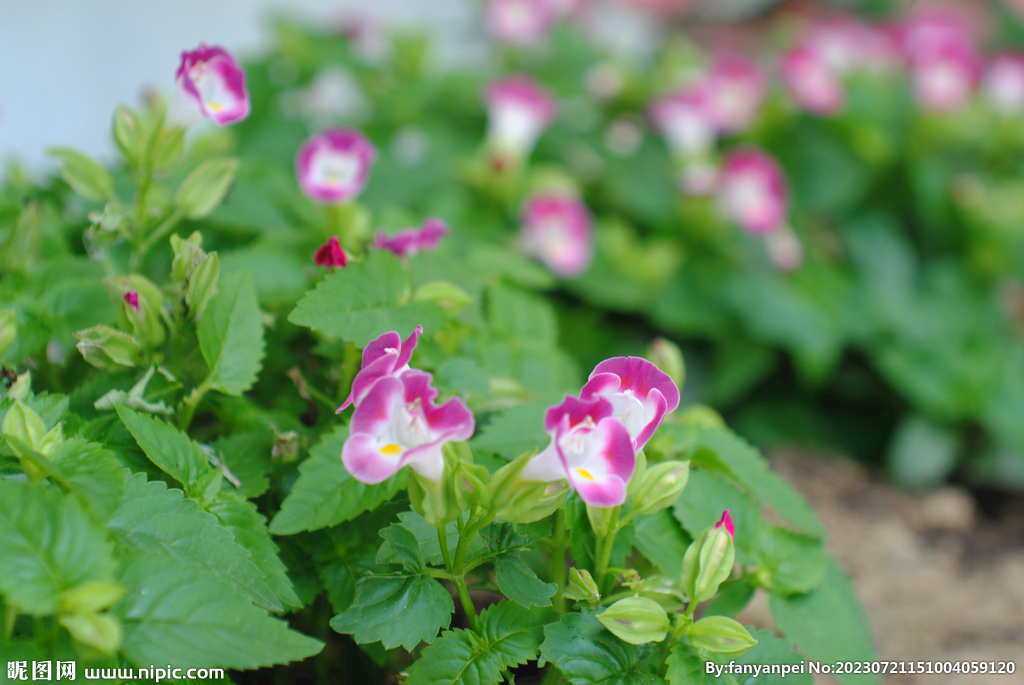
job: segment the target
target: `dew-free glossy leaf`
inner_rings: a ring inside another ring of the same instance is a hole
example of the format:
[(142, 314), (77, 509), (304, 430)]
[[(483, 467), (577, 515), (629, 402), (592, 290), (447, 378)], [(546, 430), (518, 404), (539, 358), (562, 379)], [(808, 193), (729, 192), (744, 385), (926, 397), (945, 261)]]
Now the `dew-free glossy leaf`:
[(639, 666), (641, 648), (622, 641), (606, 630), (593, 613), (564, 613), (558, 622), (547, 625), (544, 630), (545, 638), (541, 646), (540, 664), (551, 662), (572, 685), (660, 685), (665, 681)]
[(410, 651), (421, 642), (433, 642), (440, 629), (448, 627), (454, 607), (451, 595), (438, 581), (427, 575), (400, 576), (371, 576), (363, 578), (357, 583), (355, 599), (349, 608), (331, 620), (331, 627), (339, 633), (351, 634), (359, 644), (381, 641), (386, 648), (391, 649), (401, 646)]
[(163, 471), (174, 478), (187, 488), (195, 484), (210, 471), (210, 466), (207, 458), (187, 435), (159, 419), (140, 414), (124, 405), (116, 405), (116, 410), (122, 421), (135, 438), (140, 447), (149, 459)]
[(241, 395), (253, 385), (261, 368), (264, 355), (264, 335), (262, 321), (252, 276), (249, 272), (241, 271), (221, 276), (218, 286), (218, 293), (206, 308), (198, 327), (198, 334), (201, 352), (209, 367), (211, 387), (230, 395)]
[(506, 597), (516, 603), (525, 607), (540, 607), (551, 606), (551, 598), (557, 590), (557, 586), (551, 583), (545, 583), (538, 578), (532, 569), (528, 566), (514, 553), (505, 553), (496, 557), (494, 563), (497, 583), (500, 590)]

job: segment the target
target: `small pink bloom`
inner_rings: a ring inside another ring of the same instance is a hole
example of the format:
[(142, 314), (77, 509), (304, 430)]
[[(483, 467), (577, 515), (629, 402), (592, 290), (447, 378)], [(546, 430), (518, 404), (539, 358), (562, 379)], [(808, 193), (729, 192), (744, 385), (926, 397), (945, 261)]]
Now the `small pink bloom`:
[(345, 202), (359, 195), (367, 184), (371, 166), (377, 157), (377, 150), (363, 134), (353, 129), (328, 129), (305, 140), (296, 157), (295, 166), (300, 186), (305, 195), (316, 202), (327, 204)]
[(678, 407), (680, 399), (679, 390), (671, 378), (652, 363), (640, 357), (615, 357), (603, 361), (594, 368), (580, 394), (581, 401), (588, 402), (603, 398), (612, 404), (614, 417), (624, 425), (631, 437), (634, 449), (642, 449), (657, 429), (666, 413), (670, 413)]
[(730, 153), (723, 163), (718, 192), (719, 202), (725, 215), (750, 234), (759, 235), (770, 233), (786, 224), (789, 206), (788, 193), (783, 172), (776, 161), (764, 152), (753, 148), (741, 148)]
[(767, 81), (761, 69), (751, 61), (736, 55), (720, 55), (713, 63), (704, 80), (707, 96), (707, 109), (712, 121), (720, 133), (727, 134), (737, 133), (746, 129), (754, 122), (767, 92)]
[(243, 70), (231, 55), (221, 47), (201, 45), (196, 50), (182, 52), (180, 65), (176, 75), (179, 89), (198, 106), (202, 114), (220, 126), (236, 123), (248, 117), (251, 107)]
[(900, 60), (899, 48), (893, 35), (884, 29), (866, 24), (847, 16), (838, 16), (815, 22), (810, 28), (801, 41), (801, 45), (813, 51), (838, 73), (844, 75), (860, 69), (876, 70), (895, 66)]
[(546, 39), (556, 18), (555, 8), (551, 0), (487, 0), (485, 10), (485, 24), (489, 34), (500, 42), (520, 47), (527, 47), (539, 45)]
[(549, 482), (566, 479), (586, 503), (594, 506), (609, 507), (621, 505), (626, 499), (626, 485), (633, 476), (636, 459), (629, 433), (619, 420), (612, 416), (614, 410), (610, 401), (601, 398), (588, 402), (567, 395), (561, 404), (548, 409), (544, 418), (545, 429), (551, 437), (550, 445), (530, 461), (522, 472), (522, 479)]
[(378, 380), (387, 376), (397, 376), (409, 370), (409, 362), (418, 342), (418, 338), (423, 332), (422, 326), (417, 326), (413, 333), (403, 342), (399, 334), (394, 331), (383, 334), (368, 344), (363, 350), (361, 368), (353, 380), (350, 395), (335, 413), (339, 413), (352, 404), (358, 406)]
[(1024, 54), (1018, 53), (1004, 53), (994, 57), (989, 66), (985, 77), (984, 88), (985, 93), (993, 108), (1003, 114), (1018, 114), (1024, 111)]
[(730, 538), (734, 538), (735, 532), (735, 527), (730, 514), (730, 510), (725, 510), (720, 520), (715, 524), (714, 529), (718, 529), (724, 527)]
[(450, 230), (445, 222), (436, 218), (428, 218), (422, 227), (400, 230), (388, 237), (381, 229), (377, 233), (373, 244), (373, 248), (389, 250), (399, 257), (412, 256), (423, 250), (434, 250), (443, 238), (449, 234)]
[(573, 278), (580, 275), (588, 269), (593, 258), (594, 247), (591, 215), (585, 205), (576, 198), (560, 195), (540, 195), (529, 199), (522, 214), (524, 244), (525, 250), (539, 259), (554, 273), (563, 278)]
[(949, 7), (940, 7), (924, 5), (918, 10), (911, 13), (896, 29), (896, 38), (905, 57), (912, 65), (920, 61), (926, 60), (953, 44), (971, 52), (976, 50), (974, 28), (968, 16)]
[(133, 290), (128, 290), (130, 291), (126, 292), (123, 299), (129, 306), (137, 312), (140, 310), (139, 299), (137, 291)]
[(336, 236), (332, 236), (329, 240), (318, 248), (314, 256), (314, 260), (315, 264), (331, 268), (342, 268), (346, 266), (347, 262), (347, 257)]
[(475, 426), (474, 416), (460, 399), (454, 398), (437, 407), (433, 402), (439, 392), (431, 386), (432, 376), (422, 371), (408, 370), (400, 376), (387, 376), (377, 381), (356, 408), (350, 424), (350, 434), (342, 449), (342, 461), (351, 475), (362, 482), (372, 484), (387, 480), (407, 464), (424, 477), (435, 482), (440, 481), (444, 470), (442, 448), (446, 442), (466, 440), (472, 436)]
[(951, 43), (944, 48), (929, 54), (928, 58), (920, 60), (913, 65), (911, 73), (913, 93), (917, 102), (922, 108), (937, 112), (952, 112), (962, 107), (968, 102), (981, 75), (982, 67), (980, 58), (976, 52), (959, 45)]
[(713, 149), (716, 139), (716, 124), (711, 112), (710, 99), (707, 88), (699, 83), (688, 88), (666, 96), (654, 102), (650, 108), (649, 115), (655, 126), (665, 138), (675, 158), (683, 160), (706, 156)]
[(846, 93), (839, 73), (822, 54), (808, 47), (801, 46), (789, 51), (783, 56), (780, 68), (782, 79), (791, 95), (802, 108), (813, 113), (825, 115), (833, 114), (841, 110), (845, 103)]
[(556, 113), (556, 104), (554, 98), (527, 76), (516, 76), (492, 83), (486, 91), (485, 100), (488, 112), (488, 146), (498, 163), (521, 161), (529, 156), (541, 134), (554, 120)]

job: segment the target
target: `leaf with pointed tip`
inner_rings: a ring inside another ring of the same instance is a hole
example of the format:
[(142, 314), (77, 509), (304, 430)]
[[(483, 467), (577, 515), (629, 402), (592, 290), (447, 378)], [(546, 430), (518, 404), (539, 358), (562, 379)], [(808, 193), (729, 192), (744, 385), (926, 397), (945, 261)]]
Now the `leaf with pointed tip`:
[(601, 624), (592, 612), (563, 614), (558, 622), (547, 625), (544, 630), (545, 638), (541, 646), (540, 665), (550, 661), (572, 685), (661, 685), (665, 681), (640, 667), (641, 650), (650, 650), (650, 646), (638, 647), (618, 639)]
[(115, 405), (117, 413), (150, 461), (187, 488), (194, 485), (210, 471), (210, 465), (206, 457), (195, 443), (185, 434), (159, 419), (140, 414), (124, 405)]
[(210, 369), (209, 381), (212, 388), (229, 395), (240, 395), (252, 387), (262, 366), (265, 345), (262, 321), (255, 289), (250, 273), (242, 271), (223, 275), (219, 280), (217, 295), (212, 299), (204, 312), (198, 327), (198, 335), (201, 352)]
[(496, 557), (494, 562), (497, 584), (502, 593), (509, 599), (525, 607), (542, 607), (551, 606), (551, 597), (556, 593), (557, 585), (541, 581), (531, 569), (520, 559), (516, 553), (505, 553)]
[(381, 641), (388, 650), (401, 646), (410, 651), (421, 642), (433, 642), (440, 629), (448, 627), (454, 607), (451, 595), (437, 580), (424, 575), (400, 576), (371, 576), (362, 578), (356, 585), (356, 596), (350, 607), (330, 620), (331, 628), (340, 633), (353, 635), (356, 642), (362, 644)]

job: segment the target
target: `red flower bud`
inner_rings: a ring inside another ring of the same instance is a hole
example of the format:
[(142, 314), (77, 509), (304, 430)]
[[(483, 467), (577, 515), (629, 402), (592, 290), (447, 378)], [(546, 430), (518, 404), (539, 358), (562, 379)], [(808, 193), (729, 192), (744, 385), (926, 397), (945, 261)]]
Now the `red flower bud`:
[(347, 263), (347, 257), (341, 246), (337, 237), (331, 237), (327, 242), (319, 247), (315, 253), (314, 260), (315, 264), (331, 268), (345, 267)]

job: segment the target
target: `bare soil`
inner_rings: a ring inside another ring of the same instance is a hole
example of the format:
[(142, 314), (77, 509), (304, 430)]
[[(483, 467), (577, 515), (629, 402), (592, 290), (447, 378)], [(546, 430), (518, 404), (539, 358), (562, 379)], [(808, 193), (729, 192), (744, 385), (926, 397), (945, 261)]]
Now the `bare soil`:
[[(828, 549), (847, 570), (861, 598), (880, 659), (896, 661), (1015, 661), (1017, 668), (1014, 675), (891, 675), (881, 678), (885, 685), (928, 683), (932, 685), (1024, 685), (1024, 497), (986, 493), (974, 493), (954, 485), (916, 495), (901, 491), (872, 476), (858, 464), (841, 458), (780, 451), (771, 456), (772, 466), (805, 496), (830, 534)], [(774, 630), (765, 596), (757, 596), (739, 620)], [(817, 682), (822, 685), (836, 682), (821, 675)]]

